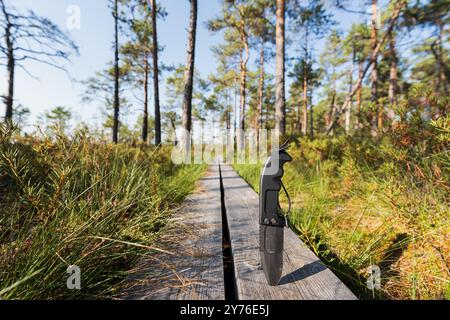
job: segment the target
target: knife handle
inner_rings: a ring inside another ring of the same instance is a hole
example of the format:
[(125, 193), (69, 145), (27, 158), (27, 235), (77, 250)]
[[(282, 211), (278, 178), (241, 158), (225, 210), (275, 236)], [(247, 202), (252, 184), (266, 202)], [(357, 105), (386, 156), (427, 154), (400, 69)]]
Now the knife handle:
[[(292, 160), (291, 156), (284, 150), (279, 150), (277, 154), (272, 154), (267, 161), (263, 172), (261, 176), (260, 185), (260, 224), (265, 225), (280, 226), (284, 226), (286, 222), (283, 216), (279, 215), (278, 208), (278, 202), (279, 192), (281, 189), (281, 178), (283, 177), (284, 173), (283, 167), (285, 163)], [(278, 159), (277, 167), (273, 167), (274, 163), (272, 162)]]
[[(283, 151), (279, 151), (279, 155), (278, 160), (279, 158), (278, 168), (277, 172), (273, 175), (267, 175), (272, 181), (271, 185), (270, 183), (269, 185), (270, 189), (274, 189), (278, 191), (281, 189), (281, 178), (283, 177), (284, 173), (284, 163), (289, 162), (293, 159), (291, 157), (286, 151), (282, 150)], [(273, 157), (271, 157), (271, 164), (272, 166)]]

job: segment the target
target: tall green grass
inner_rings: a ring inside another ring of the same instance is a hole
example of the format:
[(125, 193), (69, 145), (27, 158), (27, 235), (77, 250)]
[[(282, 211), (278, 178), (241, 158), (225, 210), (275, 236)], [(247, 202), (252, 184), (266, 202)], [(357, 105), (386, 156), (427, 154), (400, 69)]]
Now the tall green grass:
[[(1, 126), (0, 131), (0, 299), (40, 299), (107, 298), (114, 294), (127, 272), (143, 254), (158, 252), (157, 239), (167, 228), (167, 219), (174, 207), (192, 190), (194, 183), (204, 171), (205, 166), (176, 166), (171, 163), (169, 148), (130, 147), (125, 145), (115, 145), (94, 140), (82, 132), (76, 133), (72, 138), (56, 133), (51, 136), (33, 137), (18, 137), (10, 127)], [(70, 290), (66, 288), (67, 270), (68, 265), (78, 265), (81, 270), (81, 290)]]
[[(398, 147), (390, 140), (374, 142), (353, 138), (336, 138), (319, 138), (313, 141), (302, 139), (288, 150), (294, 161), (285, 165), (284, 183), (290, 195), (293, 204), (290, 219), (291, 227), (310, 248), (343, 280), (362, 298), (423, 299), (446, 299), (450, 293), (450, 272), (449, 268), (450, 250), (450, 213), (448, 204), (449, 180), (449, 165), (448, 150), (440, 147), (428, 152)], [(258, 191), (261, 165), (235, 165), (234, 167), (247, 182)], [(374, 264), (381, 268), (382, 289), (373, 291), (367, 288), (368, 268)], [(281, 192), (281, 203), (286, 207), (286, 199)]]

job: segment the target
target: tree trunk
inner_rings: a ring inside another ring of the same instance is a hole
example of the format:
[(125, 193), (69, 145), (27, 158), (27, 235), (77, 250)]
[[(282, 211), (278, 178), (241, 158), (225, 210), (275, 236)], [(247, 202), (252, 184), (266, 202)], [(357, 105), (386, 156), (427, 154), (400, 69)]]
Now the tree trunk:
[(311, 92), (309, 94), (310, 107), (309, 124), (309, 133), (311, 141), (313, 138), (314, 140), (314, 127), (313, 112), (312, 95), (312, 91), (310, 88)]
[(331, 127), (330, 131), (328, 133), (332, 135), (334, 134), (334, 131), (332, 126), (331, 125), (333, 121), (333, 117), (335, 116), (336, 110), (336, 102), (335, 104), (336, 96), (336, 92), (334, 89), (333, 91), (330, 106), (329, 112), (326, 118), (326, 125), (327, 127)]
[(241, 38), (245, 53), (245, 57), (241, 51), (240, 72), (241, 76), (240, 81), (240, 115), (238, 135), (238, 149), (242, 150), (244, 146), (245, 117), (246, 94), (247, 76), (247, 66), (249, 58), (250, 52), (248, 42), (248, 37), (245, 32), (242, 25), (241, 34)]
[(306, 136), (307, 132), (307, 118), (308, 96), (308, 76), (309, 78), (308, 71), (308, 28), (306, 28), (305, 33), (305, 39), (304, 56), (305, 54), (304, 61), (304, 65), (303, 90), (303, 102), (302, 123), (302, 132), (303, 136)]
[(398, 61), (397, 54), (395, 44), (395, 37), (393, 33), (389, 37), (389, 44), (390, 66), (390, 75), (389, 84), (388, 95), (390, 106), (388, 112), (387, 110), (387, 115), (392, 124), (394, 121), (395, 113), (393, 109), (393, 105), (397, 104), (397, 89), (398, 67), (397, 65)]
[(284, 136), (286, 131), (285, 98), (285, 0), (277, 0), (276, 3), (276, 64), (276, 89), (275, 96), (276, 94), (275, 111), (275, 129), (280, 136)]
[(6, 108), (5, 115), (5, 122), (12, 121), (13, 112), (14, 90), (15, 68), (15, 63), (13, 42), (11, 33), (12, 25), (9, 14), (6, 10), (5, 6), (4, 1), (0, 1), (2, 8), (3, 13), (5, 17), (6, 22), (5, 29), (5, 39), (7, 54), (7, 62), (8, 84), (8, 92), (5, 98), (5, 104)]
[(231, 128), (231, 111), (232, 107), (231, 102), (231, 97), (229, 88), (227, 89), (226, 90), (226, 109), (227, 107), (226, 114), (226, 125), (227, 133)]
[(390, 78), (388, 95), (390, 104), (395, 104), (397, 101), (397, 78), (398, 74), (397, 59), (397, 55), (395, 45), (395, 38), (392, 33), (389, 38), (390, 62)]
[[(359, 86), (357, 90), (357, 94), (356, 109), (357, 107), (356, 114), (357, 114), (356, 119), (355, 129), (359, 130), (360, 128), (361, 130), (361, 115), (362, 95), (362, 86)], [(363, 60), (359, 58), (358, 67), (358, 79), (362, 78), (363, 72)]]
[(142, 134), (142, 139), (144, 143), (147, 143), (148, 137), (148, 89), (149, 71), (149, 67), (148, 54), (145, 54), (144, 65), (144, 113), (143, 117)]
[(174, 119), (171, 116), (169, 119), (172, 129), (174, 133), (174, 146), (177, 146), (178, 144), (176, 133), (176, 127)]
[(378, 54), (374, 54), (378, 44), (377, 29), (377, 0), (372, 0), (372, 8), (371, 31), (371, 47), (372, 51), (371, 60), (372, 67), (371, 78), (371, 101), (374, 106), (374, 110), (371, 118), (373, 134), (376, 135), (378, 124), (379, 126), (379, 119), (378, 117), (380, 112), (377, 99), (378, 99), (378, 67), (377, 60)]
[(236, 139), (237, 129), (237, 109), (238, 107), (237, 102), (238, 90), (237, 81), (237, 77), (235, 77), (234, 82), (234, 121), (233, 125), (234, 133), (234, 139)]
[(300, 133), (302, 130), (302, 116), (301, 118), (302, 110), (302, 105), (300, 102), (297, 108), (297, 111), (295, 115), (296, 119), (295, 124), (295, 131)]
[[(351, 99), (349, 105), (350, 106), (346, 109), (345, 116), (345, 130), (346, 134), (350, 134), (351, 118), (351, 114), (353, 103), (353, 99)], [(349, 94), (352, 92), (353, 88), (353, 73), (355, 62), (356, 52), (354, 47), (353, 46), (352, 64), (351, 69), (349, 73)]]
[(114, 87), (114, 109), (113, 130), (113, 142), (118, 144), (119, 120), (119, 110), (120, 106), (119, 87), (119, 53), (118, 30), (118, 25), (119, 21), (118, 14), (118, 0), (115, 0), (114, 5), (114, 10), (113, 17), (114, 15), (115, 33), (115, 40), (114, 45), (115, 49), (114, 62), (114, 78), (115, 82)]
[[(194, 74), (195, 56), (196, 35), (197, 21), (197, 0), (190, 0), (190, 22), (188, 36), (187, 61), (184, 76), (185, 85), (184, 88), (183, 111), (182, 118), (182, 124), (186, 134), (191, 132), (192, 126), (192, 102)], [(186, 141), (187, 143), (186, 137), (183, 137), (183, 143), (187, 146)]]
[(15, 60), (13, 51), (12, 47), (7, 49), (8, 51), (8, 60), (7, 64), (8, 80), (8, 94), (6, 98), (6, 104), (5, 121), (12, 121), (13, 115), (13, 111), (14, 91), (15, 69)]
[(443, 89), (443, 93), (447, 96), (448, 96), (448, 83), (447, 78), (445, 73), (445, 69), (446, 65), (444, 61), (443, 50), (443, 42), (444, 28), (444, 24), (440, 22), (439, 26), (439, 30), (438, 39), (439, 45), (438, 62), (439, 72), (438, 79), (440, 88), (442, 84)]
[(260, 54), (260, 74), (259, 78), (258, 97), (258, 105), (255, 124), (256, 133), (257, 137), (256, 138), (259, 143), (259, 134), (262, 127), (262, 117), (264, 98), (264, 65), (265, 61), (264, 44), (264, 40), (261, 41)]
[(307, 108), (308, 102), (307, 104), (308, 97), (307, 95), (308, 89), (307, 72), (306, 67), (304, 71), (303, 86), (303, 99), (302, 118), (301, 127), (302, 133), (305, 137), (307, 133)]
[(159, 76), (158, 57), (157, 22), (157, 15), (156, 0), (151, 0), (151, 14), (152, 26), (153, 56), (153, 76), (154, 88), (155, 120), (155, 145), (161, 145), (161, 117), (160, 112), (159, 89)]

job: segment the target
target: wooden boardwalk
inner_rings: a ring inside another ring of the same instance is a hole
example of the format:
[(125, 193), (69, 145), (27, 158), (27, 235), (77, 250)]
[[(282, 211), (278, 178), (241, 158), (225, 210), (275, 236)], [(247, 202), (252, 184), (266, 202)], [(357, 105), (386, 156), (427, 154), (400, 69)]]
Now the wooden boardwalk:
[[(301, 300), (342, 300), (357, 299), (352, 293), (289, 228), (285, 228), (284, 247), (283, 275), (278, 286), (269, 286), (264, 276), (259, 259), (258, 195), (229, 165), (216, 163), (209, 168), (207, 173), (199, 182), (199, 189), (189, 197), (175, 218), (178, 222), (177, 228), (181, 228), (180, 240), (165, 247), (175, 255), (163, 254), (156, 255), (159, 262), (143, 260), (137, 267), (138, 272), (132, 275), (125, 291), (119, 298), (130, 299), (176, 299), (223, 300), (227, 291), (227, 298), (239, 300), (284, 300), (288, 299)], [(231, 245), (232, 261), (223, 258), (223, 249)], [(230, 266), (224, 271), (224, 266)]]
[(278, 286), (268, 286), (259, 261), (259, 199), (257, 193), (228, 165), (221, 165), (221, 169), (224, 192), (225, 204), (234, 262), (237, 291), (238, 298), (247, 300), (274, 299), (316, 300), (333, 299), (356, 299), (349, 289), (326, 267), (314, 253), (307, 248), (294, 232), (285, 227), (284, 246), (283, 275)]
[(135, 267), (136, 271), (131, 274), (123, 291), (117, 298), (122, 299), (167, 300), (224, 300), (225, 298), (222, 245), (222, 219), (220, 181), (219, 169), (218, 165), (213, 165), (199, 181), (196, 191), (187, 198), (183, 205), (172, 220), (174, 224), (173, 231), (168, 236), (167, 242), (163, 239), (159, 246), (174, 254), (157, 254), (155, 259), (153, 255), (149, 258), (145, 258)]

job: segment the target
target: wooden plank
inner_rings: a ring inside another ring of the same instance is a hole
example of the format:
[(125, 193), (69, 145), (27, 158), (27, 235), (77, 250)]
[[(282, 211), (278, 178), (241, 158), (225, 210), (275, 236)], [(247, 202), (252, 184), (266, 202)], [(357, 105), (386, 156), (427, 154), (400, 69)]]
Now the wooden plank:
[(318, 300), (351, 300), (356, 299), (355, 295), (326, 267), (314, 253), (309, 250), (292, 230), (285, 228), (284, 245), (283, 275), (278, 286), (269, 286), (262, 271), (259, 254), (259, 223), (258, 214), (259, 199), (257, 194), (229, 165), (221, 164), (222, 181), (224, 188), (225, 207), (226, 211), (233, 255), (238, 299), (245, 300), (275, 299)]
[(164, 300), (225, 300), (224, 287), (222, 243), (222, 217), (219, 168), (217, 163), (210, 167), (205, 176), (199, 180), (197, 190), (187, 198), (179, 211), (172, 220), (173, 224), (173, 232), (169, 232), (166, 238), (161, 240), (158, 246), (176, 254), (172, 255), (162, 253), (145, 258), (135, 267), (136, 271), (131, 274), (124, 290), (118, 298), (127, 299)]

